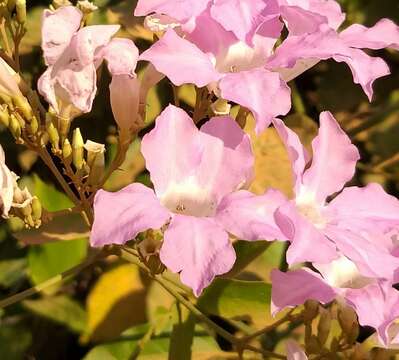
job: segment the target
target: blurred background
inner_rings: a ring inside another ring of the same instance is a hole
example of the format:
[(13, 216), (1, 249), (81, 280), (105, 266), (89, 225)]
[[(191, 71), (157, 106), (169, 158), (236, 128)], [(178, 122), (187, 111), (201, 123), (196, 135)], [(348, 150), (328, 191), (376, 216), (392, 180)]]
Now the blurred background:
[[(38, 359), (42, 360), (85, 359), (164, 359), (168, 358), (169, 336), (174, 321), (175, 307), (173, 300), (155, 284), (151, 284), (135, 267), (109, 258), (71, 280), (48, 289), (42, 294), (0, 311), (0, 359)], [(316, 131), (318, 115), (323, 110), (331, 110), (360, 149), (362, 157), (353, 184), (362, 185), (372, 181), (380, 183), (392, 194), (399, 196), (399, 52), (384, 50), (370, 52), (385, 59), (391, 68), (392, 75), (376, 81), (374, 102), (370, 104), (358, 85), (353, 85), (352, 76), (347, 66), (330, 61), (322, 62), (292, 83), (294, 107), (286, 120), (308, 146)], [(45, 233), (37, 231), (26, 233), (16, 221), (0, 221), (0, 299), (4, 298), (37, 284), (81, 262), (87, 255), (87, 230), (72, 218), (61, 218), (59, 223)], [(72, 205), (60, 190), (51, 174), (33, 152), (15, 144), (9, 132), (0, 127), (0, 142), (5, 150), (7, 164), (40, 199), (47, 210), (56, 211)], [(202, 308), (216, 321), (230, 331), (239, 331), (238, 320), (241, 326), (257, 329), (271, 321), (267, 301), (250, 295), (238, 305), (232, 302), (236, 289), (221, 294), (216, 286), (205, 293)], [(269, 129), (256, 139), (253, 134), (252, 123), (248, 120), (247, 131), (252, 135), (256, 160), (256, 178), (250, 190), (262, 194), (267, 187), (275, 187), (289, 195), (291, 190), (291, 177), (287, 155), (274, 130)], [(84, 138), (107, 143), (107, 161), (114, 157), (116, 129), (109, 103), (108, 86), (110, 79), (106, 69), (101, 69), (99, 79), (99, 90), (92, 113), (74, 121), (73, 127), (80, 126)], [(95, 0), (98, 9), (90, 19), (93, 24), (122, 24), (121, 35), (134, 39), (138, 47), (144, 51), (151, 43), (153, 36), (142, 27), (142, 18), (133, 18), (134, 0)], [(45, 68), (40, 49), (40, 28), (42, 11), (51, 1), (33, 0), (29, 3), (28, 31), (22, 43), (21, 58), (24, 75), (34, 85)], [(399, 23), (399, 4), (397, 0), (339, 0), (347, 15), (347, 25), (355, 22), (370, 26), (384, 16)], [(238, 242), (235, 247), (254, 252), (256, 259), (249, 264), (240, 264), (245, 269), (238, 277), (249, 280), (268, 280), (270, 269), (277, 267), (284, 268), (284, 244), (274, 244), (267, 249), (262, 243), (249, 245)], [(135, 180), (148, 184), (150, 179), (144, 169), (144, 161), (140, 154), (140, 141), (136, 140), (130, 149), (126, 161), (105, 186), (110, 190), (116, 190)], [(193, 348), (193, 359), (224, 359), (219, 350), (229, 350), (229, 346), (219, 339), (211, 337), (198, 327)], [(171, 86), (166, 79), (150, 91), (146, 121), (148, 126), (141, 135), (150, 130), (153, 120), (171, 99)], [(183, 86), (178, 90), (181, 103), (188, 109), (195, 103), (195, 90), (190, 86)], [(286, 335), (277, 333), (261, 340), (265, 349), (279, 348), (279, 339)]]

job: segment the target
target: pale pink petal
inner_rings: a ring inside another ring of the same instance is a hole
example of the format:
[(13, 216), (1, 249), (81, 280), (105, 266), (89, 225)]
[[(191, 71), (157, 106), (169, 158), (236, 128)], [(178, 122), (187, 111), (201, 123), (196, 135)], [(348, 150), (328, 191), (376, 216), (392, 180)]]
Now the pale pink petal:
[[(232, 118), (228, 116), (220, 116), (212, 118), (201, 127), (201, 132), (212, 136), (223, 141), (224, 149), (224, 153), (221, 165), (224, 167), (220, 169), (220, 178), (217, 182), (223, 182), (222, 186), (225, 190), (230, 189), (234, 190), (241, 185), (249, 185), (253, 179), (254, 175), (253, 167), (254, 163), (254, 159), (250, 139)], [(232, 185), (227, 185), (226, 178), (230, 172), (230, 180)], [(215, 163), (210, 167), (216, 170), (217, 168)], [(233, 173), (237, 174), (236, 179), (233, 178)], [(210, 172), (205, 176), (209, 178)], [(209, 156), (211, 157), (215, 159), (215, 156)], [(208, 163), (210, 161), (206, 159)]]
[(22, 96), (22, 93), (18, 85), (19, 75), (10, 67), (6, 61), (0, 58), (0, 92), (5, 94), (11, 97), (16, 96)]
[(327, 22), (326, 17), (316, 13), (314, 13), (297, 6), (281, 6), (280, 9), (281, 15), (287, 25), (287, 27), (291, 36), (300, 35), (308, 33), (312, 33), (318, 31), (319, 27)]
[(378, 49), (388, 48), (387, 47), (399, 50), (399, 27), (392, 21), (388, 19), (382, 19), (372, 27), (368, 28), (359, 24), (352, 25), (340, 33), (340, 36), (345, 42), (349, 46), (357, 48)]
[(137, 78), (126, 75), (114, 75), (110, 85), (110, 98), (112, 110), (115, 120), (121, 132), (128, 132), (135, 124), (138, 119), (139, 102), (140, 94), (140, 83)]
[(136, 17), (137, 16), (144, 16), (152, 13), (165, 14), (174, 18), (180, 21), (185, 21), (189, 19), (198, 15), (205, 10), (210, 0), (139, 0), (134, 13)]
[(212, 218), (200, 218), (180, 215), (176, 215), (172, 219), (170, 224), (164, 235), (164, 241), (160, 253), (161, 260), (172, 272), (180, 272), (181, 281), (186, 285), (192, 288), (195, 295), (199, 296), (204, 288), (210, 284), (216, 275), (220, 275), (229, 271), (232, 267), (235, 261), (236, 256), (227, 234), (220, 226), (216, 224)]
[(102, 49), (100, 51), (99, 57), (103, 58), (107, 61), (108, 65), (109, 72), (113, 75), (126, 75), (135, 76), (135, 71), (139, 55), (139, 51), (134, 42), (128, 39), (122, 38), (114, 38)]
[(335, 299), (336, 293), (334, 289), (324, 282), (322, 278), (318, 273), (308, 270), (301, 269), (299, 270), (289, 271), (285, 273), (276, 269), (271, 271), (272, 291), (272, 313), (274, 314), (282, 310), (287, 307), (293, 307), (304, 304), (308, 300), (315, 300), (323, 304), (328, 303)]
[(392, 279), (394, 275), (395, 270), (399, 268), (399, 258), (394, 257), (384, 246), (380, 246), (368, 237), (373, 235), (371, 234), (364, 233), (355, 228), (352, 230), (332, 225), (328, 225), (324, 230), (325, 235), (334, 242), (341, 253), (354, 262), (361, 274), (367, 277), (375, 278)]
[(38, 91), (52, 107), (57, 113), (59, 112), (59, 108), (58, 106), (57, 99), (54, 88), (55, 80), (51, 75), (52, 75), (52, 66), (51, 66), (46, 69), (46, 70), (40, 77), (38, 81)]
[(47, 65), (53, 65), (61, 55), (66, 48), (68, 47), (73, 35), (77, 32), (80, 26), (82, 17), (83, 16), (80, 10), (72, 6), (64, 6), (66, 7), (61, 7), (54, 11), (44, 10), (42, 20), (42, 27), (41, 31), (42, 35), (42, 47), (46, 64)]
[(90, 244), (94, 247), (100, 247), (109, 244), (123, 244), (130, 240), (134, 239), (138, 233), (151, 229), (159, 229), (168, 221), (170, 214), (168, 210), (161, 206), (153, 191), (143, 185), (138, 183), (134, 183), (117, 192), (113, 193), (102, 190), (98, 191), (95, 197), (94, 204), (94, 222), (90, 237)]
[(119, 25), (94, 25), (85, 27), (78, 31), (72, 38), (70, 46), (70, 52), (71, 62), (78, 62), (82, 67), (97, 61), (97, 51), (101, 50), (101, 48), (107, 45), (111, 41), (112, 36), (116, 34), (120, 27)]
[(345, 20), (345, 13), (343, 13), (340, 4), (335, 0), (326, 0), (322, 1), (318, 0), (309, 0), (309, 11), (325, 16), (328, 20), (328, 25), (336, 31)]
[(281, 232), (274, 219), (274, 213), (278, 207), (287, 201), (284, 195), (276, 190), (270, 190), (263, 195), (259, 196), (243, 190), (230, 194), (223, 198), (217, 210), (216, 217), (216, 221), (221, 224), (229, 232), (240, 239), (252, 241), (257, 240), (288, 240)]
[(308, 358), (305, 353), (303, 349), (294, 341), (290, 339), (289, 339), (285, 341), (285, 345), (287, 354), (287, 360), (308, 360)]
[(291, 164), (294, 180), (294, 187), (297, 194), (299, 193), (299, 189), (302, 183), (302, 178), (304, 170), (308, 160), (308, 155), (306, 150), (301, 143), (298, 135), (285, 125), (284, 122), (279, 119), (274, 119), (273, 124), (285, 146), (286, 147)]
[(275, 54), (268, 60), (267, 67), (271, 69), (294, 68), (298, 61), (303, 60), (325, 60), (331, 58), (338, 62), (346, 62), (349, 66), (352, 72), (355, 83), (360, 84), (371, 101), (372, 95), (372, 86), (375, 80), (390, 73), (387, 65), (381, 58), (371, 57), (359, 49), (355, 49), (348, 46), (339, 36), (334, 30), (325, 27), (325, 24), (318, 32), (297, 36), (288, 37), (281, 46), (277, 48)]
[(170, 104), (156, 120), (156, 124), (154, 129), (143, 137), (141, 150), (146, 160), (146, 166), (149, 171), (157, 194), (159, 195), (166, 191), (168, 187), (171, 183), (179, 183), (184, 179), (194, 175), (195, 171), (201, 160), (201, 152), (199, 148), (199, 132), (192, 120), (184, 111)]
[(359, 323), (364, 326), (370, 326), (376, 329), (380, 341), (384, 346), (388, 346), (390, 342), (389, 328), (395, 320), (399, 318), (399, 292), (393, 288), (389, 282), (379, 282), (360, 289), (351, 289), (346, 292), (345, 298), (354, 308), (358, 316)]
[(60, 69), (52, 68), (52, 75), (55, 93), (58, 99), (67, 104), (71, 103), (77, 108), (83, 112), (86, 113), (90, 112), (92, 107), (97, 88), (96, 81), (96, 67), (91, 63), (86, 66), (82, 67), (73, 63)]
[(304, 189), (300, 189), (305, 193), (312, 194), (314, 198), (319, 204), (323, 204), (328, 196), (340, 191), (347, 182), (355, 175), (356, 164), (360, 157), (358, 150), (351, 142), (350, 138), (346, 135), (330, 112), (323, 112), (320, 116), (320, 126), (318, 136), (312, 141), (313, 157), (311, 167), (303, 174), (303, 183)]
[(4, 217), (8, 217), (8, 214), (11, 208), (13, 201), (14, 189), (15, 181), (15, 175), (9, 169), (5, 163), (5, 157), (4, 150), (0, 144), (0, 215)]
[(252, 44), (252, 38), (255, 32), (264, 19), (264, 15), (263, 14), (267, 7), (267, 3), (263, 0), (214, 0), (211, 10), (212, 17), (228, 31), (232, 31), (239, 40)]
[(160, 72), (164, 74), (176, 85), (181, 85), (187, 83), (192, 83), (200, 87), (202, 87), (219, 80), (221, 76), (215, 69), (209, 56), (204, 53), (197, 47), (193, 44), (177, 35), (174, 30), (169, 29), (162, 38), (140, 56), (140, 60), (145, 60), (151, 62), (156, 68)]
[(328, 204), (328, 211), (333, 220), (341, 224), (346, 224), (349, 228), (352, 223), (356, 223), (358, 228), (368, 229), (372, 230), (378, 227), (382, 232), (386, 232), (395, 227), (399, 226), (399, 200), (385, 192), (381, 185), (375, 183), (371, 183), (364, 187), (347, 187), (335, 198)]
[(287, 252), (287, 262), (291, 265), (307, 261), (319, 263), (328, 263), (337, 258), (336, 246), (324, 235), (322, 230), (318, 228), (298, 212), (295, 205), (291, 202), (280, 207), (275, 213), (275, 219), (282, 232), (291, 243)]
[(255, 69), (226, 75), (220, 82), (219, 86), (221, 91), (221, 96), (225, 99), (236, 102), (252, 111), (257, 122), (256, 127), (257, 132), (259, 133), (266, 129), (274, 118), (280, 115), (284, 115), (288, 113), (291, 106), (290, 89), (281, 79), (278, 73), (269, 71), (262, 69)]

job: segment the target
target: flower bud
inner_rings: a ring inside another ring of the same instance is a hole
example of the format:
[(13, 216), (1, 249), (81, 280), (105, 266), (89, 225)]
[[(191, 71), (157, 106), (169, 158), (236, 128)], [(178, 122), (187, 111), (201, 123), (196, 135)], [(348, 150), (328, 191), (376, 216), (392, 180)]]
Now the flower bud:
[(26, 22), (26, 0), (16, 0), (16, 16), (18, 23), (23, 24)]
[(102, 177), (105, 167), (105, 159), (104, 152), (100, 152), (95, 155), (95, 157), (90, 166), (90, 172), (88, 178), (88, 184), (92, 185), (96, 185)]
[(323, 311), (322, 311), (319, 319), (318, 328), (318, 332), (317, 336), (319, 341), (321, 345), (325, 344), (328, 338), (330, 332), (331, 324), (331, 315), (329, 311), (325, 310)]
[(47, 132), (49, 136), (50, 143), (52, 144), (53, 148), (58, 150), (59, 148), (59, 140), (60, 140), (58, 132), (54, 125), (50, 119), (47, 119), (47, 125), (46, 123), (47, 131)]
[(42, 206), (40, 201), (37, 197), (33, 197), (31, 207), (32, 205), (32, 216), (34, 220), (40, 220), (42, 216)]
[(119, 128), (120, 134), (128, 134), (132, 132), (137, 132), (143, 126), (142, 120), (138, 113), (139, 109), (139, 100), (140, 84), (137, 78), (131, 77), (127, 75), (115, 75), (112, 79), (110, 86), (110, 96), (112, 111), (116, 122)]
[(87, 0), (79, 0), (77, 3), (77, 8), (82, 11), (82, 12), (84, 15), (88, 15), (97, 10), (99, 8), (96, 6), (91, 2)]
[(29, 123), (33, 116), (33, 114), (32, 109), (29, 103), (25, 97), (20, 95), (14, 95), (12, 99), (13, 103), (15, 106)]
[(87, 152), (87, 163), (91, 168), (97, 156), (98, 155), (102, 155), (104, 158), (105, 146), (106, 145), (88, 140), (87, 140), (84, 146), (84, 147)]
[(33, 116), (31, 121), (29, 125), (28, 126), (29, 130), (32, 135), (35, 135), (37, 132), (39, 128), (39, 124), (37, 119), (36, 116)]
[(84, 162), (84, 142), (79, 128), (76, 128), (73, 133), (72, 149), (73, 161), (74, 166), (79, 170), (83, 168)]
[(63, 143), (62, 152), (64, 160), (70, 162), (72, 158), (72, 147), (68, 139), (65, 139)]
[(22, 132), (21, 125), (17, 118), (14, 114), (11, 114), (10, 117), (10, 121), (9, 128), (11, 132), (15, 139), (20, 139), (21, 137)]
[(68, 0), (53, 0), (52, 5), (55, 9), (57, 9), (64, 6), (69, 6), (73, 4)]
[(344, 333), (347, 335), (351, 334), (353, 330), (353, 325), (357, 323), (357, 316), (354, 310), (348, 306), (343, 305), (339, 308), (338, 313), (338, 321)]
[(312, 354), (317, 354), (321, 352), (322, 347), (317, 337), (313, 335), (306, 339), (305, 340), (305, 345), (307, 353)]
[(8, 0), (7, 3), (7, 7), (10, 13), (11, 12), (14, 10), (16, 4), (16, 0)]
[(227, 100), (222, 99), (218, 98), (211, 106), (211, 108), (214, 114), (218, 116), (229, 115), (231, 109), (231, 105), (229, 104)]
[(319, 313), (319, 305), (317, 301), (313, 300), (307, 300), (304, 305), (305, 309), (304, 308), (303, 315), (304, 321), (305, 323), (309, 323), (314, 319), (316, 318)]
[(8, 127), (10, 122), (10, 116), (7, 107), (0, 106), (0, 122), (6, 127)]

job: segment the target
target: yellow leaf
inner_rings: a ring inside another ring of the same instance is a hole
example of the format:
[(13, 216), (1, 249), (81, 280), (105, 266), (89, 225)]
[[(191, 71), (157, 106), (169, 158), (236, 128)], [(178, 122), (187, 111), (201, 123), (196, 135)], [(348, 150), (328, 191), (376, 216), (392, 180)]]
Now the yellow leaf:
[(87, 299), (88, 327), (86, 333), (82, 339), (83, 342), (92, 341), (102, 341), (114, 338), (126, 329), (132, 326), (146, 321), (145, 302), (145, 291), (137, 267), (128, 264), (118, 266), (102, 275), (93, 288)]

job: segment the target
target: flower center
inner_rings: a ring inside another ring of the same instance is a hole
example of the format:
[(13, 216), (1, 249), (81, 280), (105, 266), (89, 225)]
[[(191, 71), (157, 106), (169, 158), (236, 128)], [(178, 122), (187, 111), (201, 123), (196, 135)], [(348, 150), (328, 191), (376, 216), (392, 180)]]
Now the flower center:
[(210, 217), (215, 214), (216, 206), (216, 202), (211, 195), (211, 194), (196, 184), (195, 181), (189, 180), (182, 183), (172, 183), (161, 197), (161, 204), (167, 208), (172, 212), (177, 214), (200, 217)]
[(361, 288), (371, 283), (372, 279), (366, 277), (360, 274), (355, 264), (345, 256), (342, 256), (336, 260), (335, 260), (328, 264), (316, 265), (315, 266), (320, 272), (329, 285), (333, 287), (340, 288)]
[(316, 204), (309, 202), (298, 202), (297, 200), (297, 208), (301, 215), (303, 216), (312, 223), (315, 227), (319, 229), (323, 229), (326, 225), (327, 221), (323, 216), (321, 212), (321, 208)]

